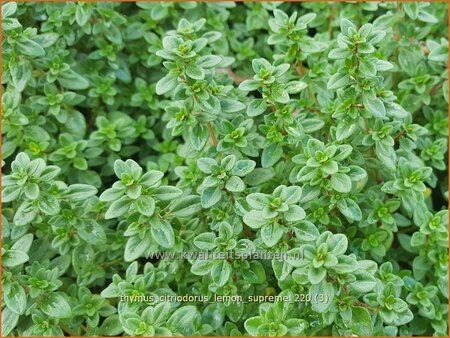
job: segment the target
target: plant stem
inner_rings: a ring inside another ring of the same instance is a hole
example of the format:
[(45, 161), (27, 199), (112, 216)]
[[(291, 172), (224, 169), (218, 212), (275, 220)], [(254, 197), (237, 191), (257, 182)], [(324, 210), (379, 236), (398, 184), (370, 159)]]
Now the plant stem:
[(336, 7), (333, 5), (331, 9), (331, 13), (328, 19), (328, 34), (330, 39), (332, 39), (333, 26), (332, 28), (333, 21), (336, 15)]
[(208, 122), (207, 125), (210, 135), (210, 141), (212, 145), (217, 145), (218, 143), (218, 141), (215, 134), (214, 128), (211, 122)]
[(62, 330), (71, 336), (79, 336), (79, 334), (78, 334), (68, 327), (66, 324), (61, 323), (59, 324)]
[(100, 265), (103, 267), (108, 267), (114, 265), (123, 261), (122, 258), (118, 258), (111, 261), (107, 262), (106, 262)]
[(302, 62), (303, 61), (298, 61), (296, 64), (292, 65), (296, 72), (302, 77), (305, 75), (306, 71), (304, 66)]

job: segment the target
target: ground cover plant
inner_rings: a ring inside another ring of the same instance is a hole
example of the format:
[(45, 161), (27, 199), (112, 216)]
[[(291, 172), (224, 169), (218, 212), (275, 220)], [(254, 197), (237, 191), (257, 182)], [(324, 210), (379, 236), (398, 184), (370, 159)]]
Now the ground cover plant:
[(135, 3), (91, 2), (6, 2), (2, 6), (2, 336), (168, 336), (172, 335), (273, 336), (448, 335), (448, 290), (448, 144), (448, 44), (446, 3), (327, 3), (139, 2)]

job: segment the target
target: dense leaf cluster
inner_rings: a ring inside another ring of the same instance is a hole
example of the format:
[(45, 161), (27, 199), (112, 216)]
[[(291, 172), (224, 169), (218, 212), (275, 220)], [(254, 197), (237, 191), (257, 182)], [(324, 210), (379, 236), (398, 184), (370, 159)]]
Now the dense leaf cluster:
[[(161, 2), (118, 3), (114, 2), (9, 2), (2, 4), (2, 172), (2, 335), (152, 336), (191, 335), (313, 336), (318, 335), (447, 335), (448, 289), (448, 143), (448, 62), (447, 9), (446, 3), (383, 2), (379, 3)], [(213, 300), (223, 296), (243, 296), (242, 300)], [(267, 302), (245, 301), (256, 296), (268, 296)], [(250, 253), (273, 254), (265, 260)], [(186, 253), (208, 253), (207, 259)]]

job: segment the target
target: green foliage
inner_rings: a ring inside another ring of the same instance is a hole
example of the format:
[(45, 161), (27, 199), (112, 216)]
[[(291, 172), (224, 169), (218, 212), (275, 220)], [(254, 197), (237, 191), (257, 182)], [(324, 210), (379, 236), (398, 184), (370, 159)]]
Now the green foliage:
[(448, 64), (447, 7), (446, 3), (384, 2), (353, 3), (297, 2), (176, 2), (7, 2), (2, 5), (2, 239), (2, 336), (446, 336), (448, 332)]

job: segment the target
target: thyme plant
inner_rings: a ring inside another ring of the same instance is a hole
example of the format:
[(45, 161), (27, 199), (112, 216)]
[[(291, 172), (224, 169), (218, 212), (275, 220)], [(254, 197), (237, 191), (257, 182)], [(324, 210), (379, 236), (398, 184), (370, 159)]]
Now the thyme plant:
[(209, 2), (3, 2), (2, 7), (2, 336), (218, 336), (377, 336), (447, 336), (448, 288), (448, 47), (446, 3), (406, 2), (339, 3), (335, 2)]

